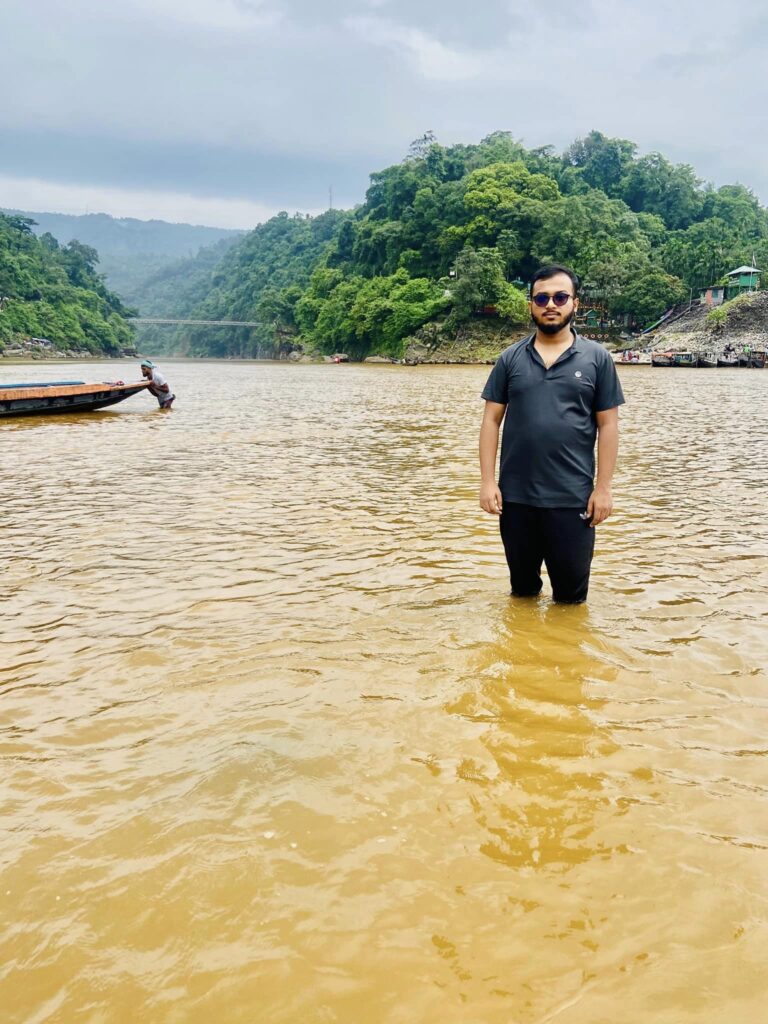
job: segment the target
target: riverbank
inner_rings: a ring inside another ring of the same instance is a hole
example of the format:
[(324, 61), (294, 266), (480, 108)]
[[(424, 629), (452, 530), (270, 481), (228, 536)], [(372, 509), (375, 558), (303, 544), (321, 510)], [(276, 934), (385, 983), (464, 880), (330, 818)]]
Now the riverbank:
[(453, 330), (447, 330), (445, 323), (429, 323), (406, 340), (402, 362), (408, 365), (433, 364), (493, 364), (504, 349), (530, 333), (529, 325), (509, 325), (495, 317), (485, 317), (471, 320)]
[[(721, 352), (728, 344), (737, 350), (746, 349), (768, 349), (768, 292), (758, 292), (745, 295), (713, 309), (697, 302), (652, 334), (626, 341), (629, 348), (645, 347), (657, 351), (692, 351), (700, 354)], [(531, 330), (531, 325), (510, 325), (493, 316), (475, 318), (454, 329), (447, 328), (445, 321), (428, 323), (406, 340), (401, 358), (374, 352), (363, 360), (368, 363), (401, 363), (407, 365), (460, 365), (493, 364), (505, 348), (527, 336)], [(0, 360), (69, 360), (139, 358), (136, 350), (125, 350), (116, 354), (96, 353), (80, 349), (60, 349), (46, 339), (30, 338), (6, 347), (0, 354)], [(343, 353), (334, 356), (311, 351), (295, 338), (275, 356), (275, 360), (307, 364), (356, 360)], [(176, 358), (164, 354), (161, 359)]]
[[(455, 328), (448, 328), (445, 321), (428, 323), (404, 341), (403, 355), (399, 358), (388, 354), (373, 352), (361, 360), (366, 363), (379, 363), (412, 365), (460, 365), (493, 364), (505, 348), (530, 334), (531, 328), (527, 325), (509, 325), (494, 316), (475, 318)], [(308, 364), (314, 363), (355, 362), (354, 357), (344, 353), (329, 355), (307, 349), (297, 340), (293, 349), (280, 354), (277, 360)]]
[(79, 349), (75, 348), (63, 349), (56, 346), (52, 341), (42, 338), (25, 338), (7, 344), (0, 349), (0, 360), (18, 361), (33, 360), (72, 360), (95, 359), (119, 359), (136, 357), (136, 351), (125, 349), (116, 353), (94, 352), (87, 349)]
[(650, 336), (650, 347), (656, 351), (691, 351), (700, 354), (708, 352), (721, 352), (727, 345), (737, 349), (751, 349), (764, 350), (768, 348), (768, 292), (761, 291), (745, 294), (718, 307), (711, 307), (696, 303), (671, 322)]

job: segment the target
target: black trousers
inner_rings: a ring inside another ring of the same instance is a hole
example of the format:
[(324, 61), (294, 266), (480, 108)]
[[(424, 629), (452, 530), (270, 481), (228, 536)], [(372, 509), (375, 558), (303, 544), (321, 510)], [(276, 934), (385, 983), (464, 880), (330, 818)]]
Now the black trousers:
[(500, 530), (510, 574), (512, 593), (516, 596), (536, 596), (542, 588), (541, 567), (545, 563), (552, 585), (554, 601), (566, 603), (578, 603), (586, 601), (595, 539), (595, 530), (579, 515), (585, 511), (584, 506), (577, 508), (541, 508), (515, 503), (504, 502), (500, 522)]

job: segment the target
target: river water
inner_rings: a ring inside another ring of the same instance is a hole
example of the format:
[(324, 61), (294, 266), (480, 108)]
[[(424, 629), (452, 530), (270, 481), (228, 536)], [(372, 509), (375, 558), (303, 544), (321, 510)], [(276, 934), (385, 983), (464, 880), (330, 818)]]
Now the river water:
[[(477, 508), (476, 445), (486, 367), (322, 366), (178, 362), (163, 365), (179, 399), (166, 414), (145, 394), (98, 414), (2, 421), (3, 582), (0, 634), (0, 870), (0, 1003), (3, 1022), (268, 1022), (272, 1024), (545, 1024), (752, 1022), (765, 1018), (768, 929), (768, 372), (619, 368), (626, 394), (615, 515), (600, 529), (589, 606), (510, 600), (497, 526)], [(0, 366), (0, 380), (135, 377), (135, 365)]]

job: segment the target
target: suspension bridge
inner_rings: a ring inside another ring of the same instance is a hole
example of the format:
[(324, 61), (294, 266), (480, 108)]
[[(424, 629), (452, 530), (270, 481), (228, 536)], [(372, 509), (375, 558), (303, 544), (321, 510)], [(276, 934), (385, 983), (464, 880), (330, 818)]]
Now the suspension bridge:
[(179, 319), (152, 317), (139, 317), (135, 318), (127, 318), (128, 322), (137, 326), (145, 325), (198, 326), (225, 327), (273, 327), (277, 324), (273, 322), (253, 321), (221, 320)]

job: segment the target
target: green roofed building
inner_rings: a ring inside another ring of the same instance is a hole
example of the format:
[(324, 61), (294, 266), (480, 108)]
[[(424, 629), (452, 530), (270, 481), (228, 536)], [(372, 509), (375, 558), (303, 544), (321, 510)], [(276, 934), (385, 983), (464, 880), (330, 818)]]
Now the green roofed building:
[(760, 270), (752, 266), (745, 265), (735, 269), (727, 274), (728, 282), (726, 286), (725, 295), (726, 299), (731, 299), (745, 292), (757, 291), (760, 287)]

